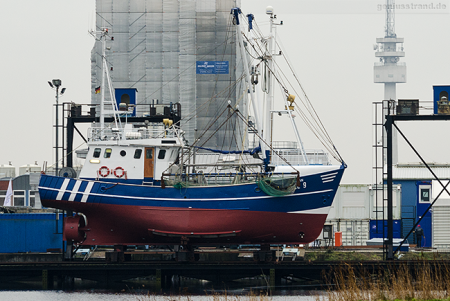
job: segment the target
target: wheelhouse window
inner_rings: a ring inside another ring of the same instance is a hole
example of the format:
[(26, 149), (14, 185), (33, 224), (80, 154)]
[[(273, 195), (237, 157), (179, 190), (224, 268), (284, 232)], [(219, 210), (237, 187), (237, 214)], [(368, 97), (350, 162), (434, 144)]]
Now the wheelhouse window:
[(104, 158), (110, 158), (111, 156), (112, 150), (111, 148), (107, 148), (106, 150), (105, 148)]
[(134, 154), (134, 158), (136, 159), (140, 159), (141, 158), (142, 150), (143, 149), (136, 149)]
[(95, 148), (93, 153), (93, 157), (95, 158), (99, 158), (101, 153), (101, 148)]
[(164, 159), (166, 154), (166, 150), (159, 150), (158, 157), (158, 159)]

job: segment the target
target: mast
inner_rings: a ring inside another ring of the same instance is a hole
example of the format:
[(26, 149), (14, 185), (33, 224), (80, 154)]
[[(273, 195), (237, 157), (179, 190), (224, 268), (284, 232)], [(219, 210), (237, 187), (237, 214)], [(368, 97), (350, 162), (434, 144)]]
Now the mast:
[[(273, 111), (274, 90), (273, 88), (275, 79), (274, 72), (274, 59), (276, 48), (276, 25), (282, 25), (283, 23), (275, 23), (276, 17), (273, 12), (273, 8), (269, 5), (266, 9), (266, 14), (270, 15), (270, 33), (267, 42), (266, 52), (263, 56), (266, 61), (267, 66), (268, 88), (266, 92), (266, 96), (265, 101), (262, 106), (257, 107), (254, 92), (253, 90), (254, 86), (251, 79), (245, 46), (244, 46), (239, 18), (239, 14), (243, 13), (238, 7), (231, 9), (231, 14), (233, 14), (235, 19), (236, 31), (243, 61), (247, 88), (251, 97), (252, 106), (255, 116), (257, 127), (257, 131), (260, 135), (269, 145), (269, 147), (264, 143), (260, 143), (263, 159), (268, 159), (273, 156), (273, 143), (272, 139), (273, 119), (272, 117), (273, 113), (286, 114), (288, 115), (296, 137), (297, 141), (306, 164), (308, 164), (308, 160), (304, 149), (303, 144), (290, 108), (293, 110), (292, 103), (288, 106), (288, 99), (283, 100), (287, 109), (280, 111)], [(253, 15), (246, 15), (249, 19), (249, 32), (251, 32), (252, 26)], [(260, 111), (264, 111), (263, 115), (264, 124), (260, 123)], [(295, 96), (288, 95), (291, 100), (293, 103)], [(270, 160), (265, 160), (268, 165)], [(257, 72), (256, 68), (251, 71)], [(269, 155), (271, 148), (272, 154)], [(288, 94), (287, 90), (284, 91)]]
[[(254, 93), (251, 82), (248, 60), (247, 59), (247, 55), (243, 41), (240, 23), (239, 20), (239, 14), (242, 14), (240, 8), (236, 7), (231, 10), (231, 14), (233, 14), (235, 18), (236, 22), (236, 33), (241, 51), (241, 54), (243, 62), (246, 81), (247, 85), (247, 89), (250, 93), (252, 106), (254, 113), (257, 126), (257, 133), (260, 134), (262, 129), (262, 125), (260, 122), (260, 118), (258, 112), (258, 108), (256, 105), (256, 101)], [(266, 149), (266, 147), (262, 142), (261, 146), (262, 150)], [(265, 157), (265, 152), (263, 150), (263, 159)]]
[(104, 28), (101, 33), (100, 40), (101, 38), (102, 46), (102, 74), (101, 91), (100, 112), (100, 130), (103, 131), (104, 129), (104, 109), (105, 89), (105, 78), (106, 74), (105, 73), (107, 69), (106, 62), (106, 34), (108, 30)]
[(268, 72), (267, 71), (268, 77), (268, 82), (269, 82), (265, 106), (266, 112), (265, 121), (264, 137), (266, 141), (270, 144), (270, 147), (272, 147), (272, 130), (273, 126), (272, 123), (271, 112), (273, 109), (274, 89), (273, 88), (273, 77), (272, 73), (273, 69), (273, 63), (274, 45), (275, 47), (274, 38), (274, 33), (273, 35), (274, 27), (274, 20), (276, 17), (274, 14), (274, 10), (270, 5), (266, 9), (266, 14), (270, 15), (270, 28), (268, 40), (268, 52), (266, 56), (267, 60)]
[[(100, 122), (100, 130), (102, 133), (105, 128), (104, 120), (106, 116), (112, 115), (114, 118), (115, 127), (121, 129), (119, 138), (124, 139), (123, 129), (120, 118), (118, 115), (118, 108), (114, 93), (114, 88), (112, 84), (108, 69), (106, 58), (106, 50), (111, 48), (106, 46), (106, 37), (109, 36), (109, 32), (108, 28), (102, 28), (102, 30), (98, 32), (91, 31), (90, 33), (97, 41), (101, 41), (102, 45), (102, 78), (100, 91), (101, 93), (100, 106), (99, 104), (100, 110), (99, 116)], [(105, 110), (105, 93), (106, 81), (107, 81), (109, 93), (110, 93), (110, 100), (111, 110)], [(110, 39), (113, 40), (113, 38)]]
[[(294, 119), (290, 107), (286, 98), (284, 100), (286, 110), (278, 111), (273, 111), (274, 95), (274, 75), (271, 74), (274, 73), (274, 56), (278, 54), (276, 54), (276, 26), (283, 25), (283, 22), (275, 23), (276, 17), (274, 13), (273, 7), (269, 6), (266, 9), (266, 14), (270, 15), (270, 24), (269, 47), (269, 53), (267, 56), (269, 71), (269, 88), (267, 100), (266, 105), (267, 119), (268, 121), (270, 117), (270, 122), (266, 122), (269, 127), (267, 130), (267, 141), (270, 141), (270, 145), (272, 150), (272, 157), (273, 155), (273, 138), (272, 140), (273, 120), (272, 116), (274, 112), (275, 113), (287, 114), (288, 115), (298, 144), (300, 148), (301, 152), (306, 164), (308, 164), (308, 161), (300, 135)], [(287, 89), (285, 92), (287, 93)]]

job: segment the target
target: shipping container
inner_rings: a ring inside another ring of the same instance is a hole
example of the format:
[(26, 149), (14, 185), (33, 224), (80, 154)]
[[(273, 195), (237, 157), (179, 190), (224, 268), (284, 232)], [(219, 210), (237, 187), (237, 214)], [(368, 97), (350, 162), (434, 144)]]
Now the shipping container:
[[(384, 185), (384, 190), (382, 185), (372, 185), (369, 187), (370, 195), (370, 220), (387, 220), (388, 217), (387, 212), (387, 185)], [(399, 184), (393, 186), (392, 194), (393, 198), (393, 220), (400, 220), (402, 216), (401, 215), (402, 208), (401, 207), (401, 199), (402, 193), (401, 185)]]
[(369, 219), (358, 219), (354, 220), (344, 219), (335, 219), (333, 220), (327, 220), (326, 223), (333, 225), (333, 233), (338, 232), (342, 232), (342, 246), (361, 246), (366, 245), (366, 241), (369, 240)]
[[(370, 239), (377, 238), (387, 238), (387, 220), (371, 220), (370, 223)], [(401, 220), (393, 220), (393, 238), (401, 238), (401, 234), (402, 226)], [(383, 226), (383, 221), (384, 223), (384, 229)]]
[(62, 249), (63, 244), (62, 235), (62, 214), (58, 214), (58, 220), (56, 214), (48, 213), (31, 213), (27, 214), (0, 214), (0, 234), (2, 238), (2, 242), (0, 245), (0, 253), (35, 252), (45, 252), (49, 249)]
[[(328, 220), (337, 219), (362, 220), (380, 220), (387, 219), (387, 186), (385, 185), (383, 190), (381, 185), (359, 184), (341, 184), (339, 187), (327, 218)], [(401, 185), (395, 185), (393, 188), (393, 219), (397, 220), (401, 219)]]
[(327, 219), (331, 220), (340, 219), (370, 219), (369, 194), (369, 189), (370, 185), (362, 184), (341, 184), (339, 187), (329, 213)]

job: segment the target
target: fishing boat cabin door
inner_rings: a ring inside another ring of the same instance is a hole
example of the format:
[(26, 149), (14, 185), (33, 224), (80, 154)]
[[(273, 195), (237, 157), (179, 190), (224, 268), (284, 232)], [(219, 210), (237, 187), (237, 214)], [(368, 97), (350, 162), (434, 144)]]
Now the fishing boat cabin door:
[(147, 147), (145, 150), (144, 170), (144, 176), (145, 182), (152, 182), (154, 177), (154, 148)]

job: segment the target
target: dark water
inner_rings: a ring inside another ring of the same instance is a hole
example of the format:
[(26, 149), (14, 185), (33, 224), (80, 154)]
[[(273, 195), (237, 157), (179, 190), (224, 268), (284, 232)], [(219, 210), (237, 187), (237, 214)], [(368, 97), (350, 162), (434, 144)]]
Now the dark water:
[[(137, 278), (125, 281), (109, 283), (109, 284), (88, 280), (76, 278), (71, 281), (53, 282), (53, 286), (48, 290), (63, 291), (95, 291), (114, 293), (145, 293), (156, 294), (179, 295), (187, 294), (204, 295), (215, 293), (228, 293), (245, 295), (251, 293), (259, 295), (307, 295), (315, 291), (319, 291), (325, 289), (321, 285), (314, 282), (303, 282), (295, 278), (284, 279), (274, 288), (270, 288), (268, 279), (261, 276), (231, 281), (215, 282), (191, 278), (174, 276), (169, 279), (165, 287), (157, 286), (155, 276)], [(36, 291), (43, 290), (41, 277), (31, 279), (11, 279), (11, 281), (0, 283), (0, 292), (5, 291)]]
[[(280, 301), (284, 300), (289, 301), (297, 300), (306, 301), (318, 300), (318, 296), (322, 295), (322, 291), (311, 290), (311, 287), (293, 282), (283, 283), (275, 289), (269, 290), (266, 280), (256, 278), (224, 283), (216, 283), (186, 278), (173, 278), (169, 288), (161, 289), (156, 288), (154, 278), (137, 278), (132, 281), (115, 283), (109, 286), (101, 285), (94, 281), (77, 279), (62, 289), (52, 290), (43, 290), (40, 281), (17, 281), (0, 284), (0, 300), (90, 300), (106, 300), (171, 301), (229, 301), (224, 296), (234, 295), (237, 299), (230, 299), (234, 301)], [(259, 296), (273, 296), (261, 298)]]

